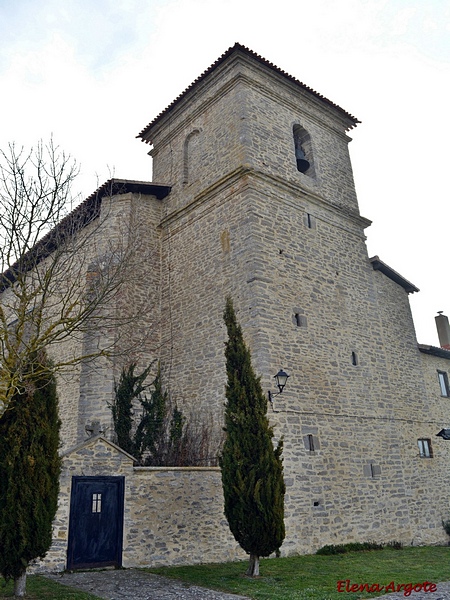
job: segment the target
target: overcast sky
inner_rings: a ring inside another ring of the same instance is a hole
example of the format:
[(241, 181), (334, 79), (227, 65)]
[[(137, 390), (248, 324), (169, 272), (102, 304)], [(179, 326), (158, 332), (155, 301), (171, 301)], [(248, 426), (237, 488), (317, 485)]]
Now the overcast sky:
[(450, 0), (205, 0), (0, 0), (0, 147), (11, 141), (28, 146), (53, 135), (56, 142), (78, 160), (83, 170), (77, 188), (85, 197), (112, 174), (122, 178), (150, 180), (152, 160), (147, 156), (148, 148), (134, 136), (229, 47), (239, 41), (356, 116), (362, 123), (352, 132), (351, 153), (361, 214), (374, 222), (366, 231), (370, 257), (375, 254), (422, 290), (410, 297), (419, 342), (438, 345), (433, 318), (439, 309), (450, 316), (449, 241), (450, 211), (448, 175), (450, 171)]

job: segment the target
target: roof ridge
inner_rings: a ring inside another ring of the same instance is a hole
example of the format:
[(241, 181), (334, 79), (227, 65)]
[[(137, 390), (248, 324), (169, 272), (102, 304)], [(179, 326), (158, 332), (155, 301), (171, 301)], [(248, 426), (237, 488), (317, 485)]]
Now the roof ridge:
[(235, 41), (235, 45), (231, 46), (203, 72), (161, 112), (145, 127), (139, 133), (136, 137), (141, 139), (141, 141), (146, 142), (144, 136), (149, 129), (161, 118), (167, 113), (184, 97), (188, 94), (190, 90), (211, 73), (232, 54), (237, 51), (241, 51), (255, 59), (283, 76), (329, 105), (343, 113), (347, 118), (354, 122), (348, 129), (350, 129), (360, 123), (358, 119), (324, 96), (274, 64), (249, 48)]

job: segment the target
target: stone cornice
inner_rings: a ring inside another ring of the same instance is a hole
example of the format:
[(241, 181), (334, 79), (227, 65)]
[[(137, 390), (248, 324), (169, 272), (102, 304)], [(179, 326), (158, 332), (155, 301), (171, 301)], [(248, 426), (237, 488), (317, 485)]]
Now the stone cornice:
[(146, 466), (142, 467), (135, 467), (132, 469), (136, 472), (174, 472), (174, 471), (185, 472), (195, 471), (200, 472), (215, 472), (220, 473), (221, 471), (220, 467), (215, 467), (187, 466), (178, 466), (174, 467), (166, 466)]
[(371, 257), (369, 260), (374, 270), (379, 270), (385, 275), (393, 281), (399, 285), (404, 288), (407, 293), (412, 293), (421, 291), (416, 286), (407, 280), (396, 271), (380, 260), (378, 256)]
[[(326, 211), (330, 212), (340, 218), (344, 217), (352, 222), (359, 228), (364, 229), (371, 225), (371, 221), (352, 211), (343, 206), (331, 203), (319, 195), (312, 192), (305, 187), (285, 180), (283, 178), (274, 176), (254, 169), (247, 165), (241, 166), (215, 182), (199, 194), (195, 196), (191, 202), (185, 206), (171, 213), (161, 220), (160, 227), (167, 227), (171, 225), (176, 221), (185, 217), (203, 203), (213, 198), (213, 197), (234, 185), (241, 179), (246, 178), (242, 183), (243, 187), (249, 187), (248, 179), (253, 178), (271, 186), (276, 190), (280, 191), (296, 196), (300, 196), (305, 199), (320, 206)], [(305, 207), (296, 205), (297, 210)], [(331, 222), (336, 226), (336, 222), (329, 220)], [(347, 227), (342, 228), (349, 230)]]

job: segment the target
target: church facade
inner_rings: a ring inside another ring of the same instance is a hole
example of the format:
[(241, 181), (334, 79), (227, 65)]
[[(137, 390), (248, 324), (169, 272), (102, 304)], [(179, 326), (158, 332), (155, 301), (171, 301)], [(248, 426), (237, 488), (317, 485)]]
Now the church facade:
[[(284, 435), (284, 454), (286, 539), (281, 549), (282, 555), (313, 552), (323, 545), (354, 541), (401, 542), (405, 544), (434, 544), (448, 541), (441, 522), (450, 517), (450, 492), (447, 486), (450, 444), (436, 434), (448, 424), (450, 351), (446, 316), (438, 316), (442, 348), (418, 344), (407, 295), (420, 291), (378, 257), (368, 258), (364, 231), (371, 223), (359, 213), (348, 148), (350, 130), (359, 123), (355, 117), (248, 49), (236, 43), (139, 134), (142, 141), (152, 146), (153, 182), (114, 180), (107, 200), (105, 186), (85, 202), (105, 199), (99, 211), (108, 209), (106, 236), (126, 224), (138, 233), (137, 257), (126, 285), (127, 305), (144, 302), (130, 360), (161, 362), (163, 383), (183, 410), (207, 421), (218, 444), (222, 434), (226, 379), (224, 349), (226, 332), (222, 316), (227, 295), (231, 297), (257, 372), (265, 389), (274, 391), (273, 376), (281, 367), (290, 375), (287, 386), (268, 409), (276, 440)], [(170, 564), (232, 559), (243, 557), (224, 522), (219, 469), (213, 466), (181, 469), (133, 467), (133, 459), (114, 444), (112, 433), (110, 404), (115, 380), (126, 361), (122, 354), (113, 364), (105, 360), (94, 368), (82, 365), (60, 392), (64, 461), (60, 506), (55, 525), (55, 543), (43, 568)], [(76, 538), (81, 520), (93, 532), (109, 493), (114, 499), (111, 551), (92, 550), (93, 542)]]

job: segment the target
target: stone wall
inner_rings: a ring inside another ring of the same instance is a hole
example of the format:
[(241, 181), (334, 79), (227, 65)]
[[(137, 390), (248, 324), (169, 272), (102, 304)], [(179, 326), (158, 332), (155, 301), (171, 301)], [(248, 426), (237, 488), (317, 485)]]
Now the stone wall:
[[(159, 326), (160, 266), (159, 232), (155, 226), (160, 217), (160, 202), (155, 197), (142, 194), (124, 193), (103, 199), (100, 218), (82, 232), (89, 241), (90, 260), (97, 259), (102, 256), (117, 257), (117, 265), (123, 260), (123, 268), (118, 269), (116, 281), (111, 283), (112, 292), (101, 309), (104, 313), (104, 318), (97, 329), (82, 331), (65, 340), (52, 350), (53, 355), (57, 353), (58, 359), (84, 356), (88, 357), (74, 366), (70, 365), (58, 373), (58, 385), (62, 425), (61, 436), (64, 451), (88, 437), (87, 428), (97, 421), (102, 431), (109, 437), (113, 438), (113, 431), (110, 405), (114, 392), (114, 380), (119, 378), (122, 367), (136, 361), (141, 369), (157, 359), (160, 342)], [(91, 358), (102, 351), (104, 356)], [(87, 270), (89, 260), (83, 260)]]
[(189, 468), (149, 467), (133, 468), (133, 458), (112, 443), (97, 435), (64, 454), (57, 514), (53, 526), (53, 544), (45, 559), (33, 567), (31, 571), (61, 571), (66, 568), (69, 533), (70, 501), (73, 476), (125, 476), (123, 566), (128, 567), (227, 561), (246, 557), (231, 534), (223, 513), (223, 499), (220, 469), (212, 467), (193, 467)]
[(158, 467), (135, 468), (130, 484), (130, 508), (124, 546), (124, 566), (151, 566), (218, 562), (242, 559), (246, 557), (232, 536), (223, 512), (223, 496), (220, 469), (212, 467), (159, 468)]

